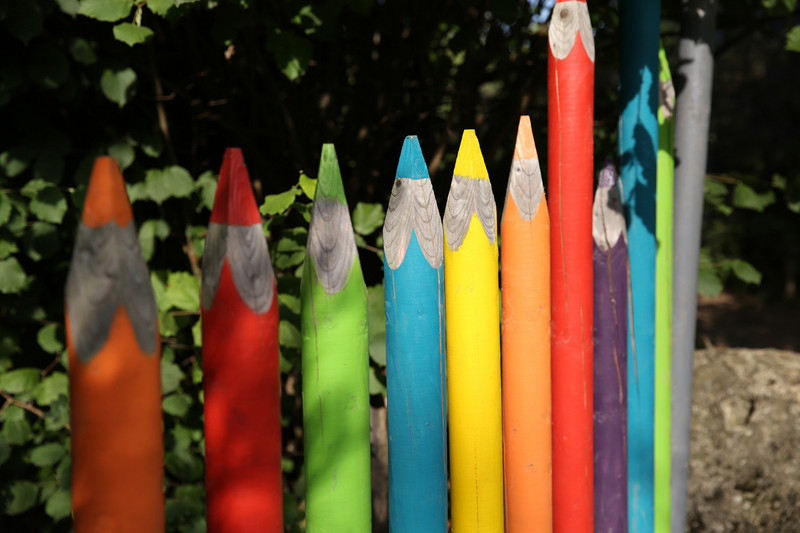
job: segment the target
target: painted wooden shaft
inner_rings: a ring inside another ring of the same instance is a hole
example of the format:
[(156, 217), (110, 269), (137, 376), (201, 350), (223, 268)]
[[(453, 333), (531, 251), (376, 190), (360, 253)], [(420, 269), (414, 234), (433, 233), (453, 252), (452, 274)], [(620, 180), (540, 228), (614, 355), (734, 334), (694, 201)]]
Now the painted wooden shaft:
[(657, 112), (659, 62), (658, 58), (660, 1), (648, 2), (624, 2), (620, 9), (620, 80), (622, 112), (619, 127), (619, 147), (625, 211), (628, 227), (631, 284), (632, 326), (629, 330), (628, 387), (628, 454), (629, 528), (632, 533), (652, 532), (654, 527), (654, 418), (655, 350), (656, 196), (656, 181), (658, 134)]
[(713, 53), (717, 0), (683, 0), (682, 5), (682, 34), (679, 46), (679, 78), (686, 81), (677, 97), (675, 123), (675, 198), (674, 237), (676, 245), (674, 252), (672, 396), (672, 517), (671, 524), (673, 533), (684, 533), (686, 526), (692, 384), (696, 318), (697, 284), (708, 139), (713, 73)]
[(75, 533), (137, 533), (142, 531), (163, 532), (165, 528), (163, 488), (163, 446), (160, 371), (160, 342), (157, 323), (157, 310), (148, 270), (141, 253), (132, 214), (121, 172), (115, 160), (109, 157), (100, 157), (94, 163), (66, 285), (66, 334), (69, 359), (72, 472), (72, 507)]
[(389, 522), (392, 533), (445, 533), (447, 529), (447, 443), (446, 420), (447, 412), (445, 346), (443, 240), (442, 224), (425, 162), (416, 135), (404, 139), (384, 226), (384, 253), (389, 464)]
[(368, 533), (371, 529), (371, 498), (369, 420), (367, 295), (334, 146), (326, 143), (322, 150), (318, 181), (312, 210), (307, 251), (301, 285), (302, 373), (306, 495), (306, 530), (310, 533)]
[(444, 215), (444, 254), (449, 425), (452, 530), (460, 533), (483, 532), (502, 532), (504, 527), (501, 398), (500, 327), (498, 272), (498, 252), (495, 203), (486, 168), (474, 130), (464, 130)]
[(594, 509), (595, 531), (622, 533), (628, 531), (627, 492), (627, 315), (628, 291), (628, 251), (625, 232), (625, 224), (614, 167), (608, 163), (601, 173), (593, 207), (594, 324)]
[(552, 479), (550, 355), (550, 221), (530, 118), (524, 115), (520, 120), (500, 231), (503, 244), (501, 249), (502, 323), (502, 372), (504, 473), (507, 531), (552, 531)]
[(202, 316), (207, 512), (208, 531), (213, 533), (283, 532), (282, 501), (280, 391), (277, 290), (261, 222), (241, 150), (229, 148), (225, 151), (204, 251), (201, 308)]
[(671, 377), (672, 355), (672, 319), (673, 222), (674, 168), (673, 148), (674, 134), (673, 117), (675, 98), (669, 67), (663, 46), (659, 48), (659, 82), (657, 181), (656, 234), (658, 246), (656, 257), (655, 358), (654, 438), (654, 533), (669, 533), (671, 529), (671, 489), (670, 485), (671, 467), (671, 402), (672, 386)]
[(594, 42), (586, 2), (573, 0), (556, 2), (549, 30), (548, 93), (548, 143), (549, 165), (548, 184), (551, 214), (551, 298), (552, 330), (551, 334), (553, 429), (553, 531), (567, 533), (589, 532), (593, 530), (592, 355), (592, 254), (591, 217), (593, 170), (593, 126)]

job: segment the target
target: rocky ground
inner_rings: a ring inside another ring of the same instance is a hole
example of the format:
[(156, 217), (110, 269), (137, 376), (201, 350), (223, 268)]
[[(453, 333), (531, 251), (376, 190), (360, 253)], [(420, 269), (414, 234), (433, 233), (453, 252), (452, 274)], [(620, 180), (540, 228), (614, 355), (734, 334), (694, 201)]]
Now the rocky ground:
[[(797, 309), (763, 305), (757, 301), (724, 296), (714, 301), (702, 301), (698, 315), (698, 337), (708, 348), (696, 352), (693, 391), (693, 410), (689, 498), (689, 532), (755, 532), (788, 533), (800, 532), (800, 352), (800, 314)], [(762, 347), (776, 346), (794, 351)]]

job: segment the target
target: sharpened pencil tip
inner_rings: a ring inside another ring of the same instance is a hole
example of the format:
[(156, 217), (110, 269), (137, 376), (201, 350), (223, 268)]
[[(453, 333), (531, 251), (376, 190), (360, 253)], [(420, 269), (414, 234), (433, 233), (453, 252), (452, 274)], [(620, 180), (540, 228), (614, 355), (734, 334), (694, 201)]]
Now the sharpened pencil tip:
[(109, 156), (98, 157), (95, 161), (90, 180), (82, 214), (82, 221), (86, 226), (98, 228), (105, 225), (113, 220), (119, 227), (126, 227), (133, 217), (132, 210), (127, 194), (123, 177), (120, 169), (115, 159)]
[(488, 172), (481, 152), (479, 143), (474, 129), (466, 129), (463, 133), (461, 142), (455, 164), (454, 175), (462, 176), (477, 179), (482, 179), (489, 180)]
[(222, 224), (247, 226), (260, 223), (261, 220), (251, 185), (249, 174), (240, 148), (226, 148), (224, 155), (210, 220), (212, 222)]
[(609, 188), (615, 185), (617, 177), (617, 174), (611, 158), (607, 157), (605, 160), (604, 165), (599, 175), (598, 182), (598, 188)]
[(534, 159), (538, 160), (538, 156), (533, 135), (530, 117), (527, 114), (520, 117), (514, 154), (514, 160)]
[(325, 143), (322, 148), (317, 184), (315, 194), (315, 199), (323, 197), (334, 199), (346, 204), (345, 194), (336, 152), (334, 145), (330, 143)]
[(402, 148), (396, 172), (396, 178), (421, 179), (429, 179), (428, 169), (422, 153), (418, 138), (414, 135), (410, 135), (405, 138)]

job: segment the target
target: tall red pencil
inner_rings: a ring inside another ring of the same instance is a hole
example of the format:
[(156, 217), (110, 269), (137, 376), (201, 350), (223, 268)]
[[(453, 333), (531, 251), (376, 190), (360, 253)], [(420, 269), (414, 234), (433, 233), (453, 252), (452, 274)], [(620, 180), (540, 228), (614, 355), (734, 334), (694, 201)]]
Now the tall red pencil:
[(549, 29), (548, 102), (549, 205), (551, 209), (551, 255), (553, 471), (553, 524), (555, 532), (581, 533), (593, 531), (593, 338), (593, 302), (592, 237), (593, 125), (594, 44), (587, 4), (582, 0), (556, 0)]
[(157, 325), (157, 310), (147, 267), (141, 253), (131, 210), (120, 169), (112, 157), (101, 157), (96, 160), (91, 176), (66, 285), (66, 334), (69, 358), (72, 459), (72, 504), (75, 533), (101, 533), (113, 531), (121, 533), (163, 532), (165, 527), (163, 488), (163, 449), (160, 374), (160, 343)]
[(225, 151), (203, 256), (202, 315), (207, 507), (208, 532), (216, 533), (282, 532), (282, 498), (280, 397), (277, 290), (259, 215), (241, 149), (230, 148)]

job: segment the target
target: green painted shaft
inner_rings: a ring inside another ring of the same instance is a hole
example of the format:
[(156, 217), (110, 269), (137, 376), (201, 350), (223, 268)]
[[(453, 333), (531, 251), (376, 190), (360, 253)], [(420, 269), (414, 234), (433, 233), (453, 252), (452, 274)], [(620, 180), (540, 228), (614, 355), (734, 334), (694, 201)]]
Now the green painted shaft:
[[(335, 154), (332, 145), (324, 145), (315, 202), (335, 214), (332, 218), (312, 211), (309, 245), (301, 286), (302, 373), (306, 498), (306, 532), (311, 533), (367, 533), (371, 531), (371, 498), (369, 420), (367, 294), (353, 239), (352, 226), (348, 215)], [(315, 258), (312, 242), (316, 232), (324, 237), (319, 246), (326, 251)], [(343, 257), (352, 265), (349, 269), (338, 269)], [(323, 263), (328, 264), (328, 277), (318, 275), (325, 269)], [(339, 216), (343, 209), (345, 220)]]
[(654, 533), (669, 533), (671, 529), (671, 489), (670, 484), (671, 462), (671, 396), (672, 340), (673, 218), (674, 151), (674, 94), (669, 66), (662, 44), (659, 53), (660, 64), (659, 81), (660, 103), (657, 115), (658, 125), (656, 232), (657, 245), (656, 264), (655, 329), (654, 466)]

